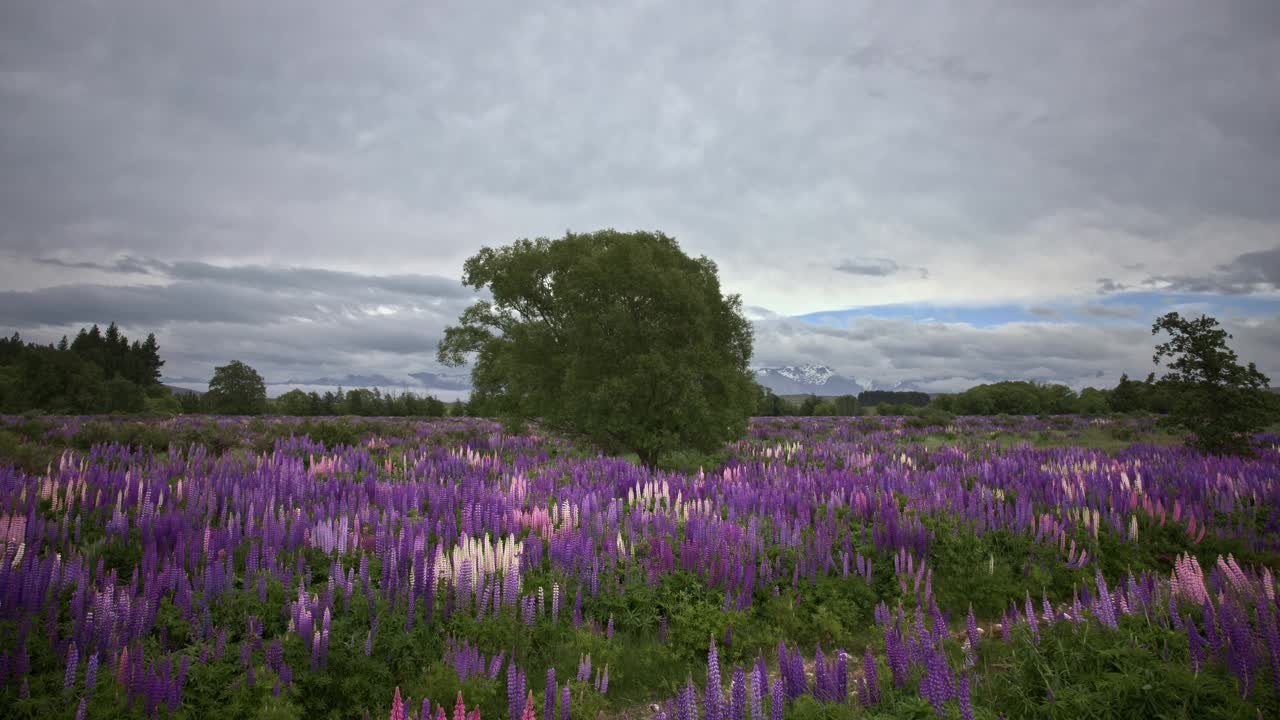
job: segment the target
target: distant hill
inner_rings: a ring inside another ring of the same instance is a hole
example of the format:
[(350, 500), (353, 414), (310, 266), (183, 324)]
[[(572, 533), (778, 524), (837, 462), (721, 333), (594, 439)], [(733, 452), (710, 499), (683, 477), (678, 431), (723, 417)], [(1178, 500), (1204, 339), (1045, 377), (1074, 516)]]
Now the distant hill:
[(162, 386), (169, 390), (174, 397), (191, 396), (200, 396), (204, 394), (199, 391), (187, 388), (165, 384)]

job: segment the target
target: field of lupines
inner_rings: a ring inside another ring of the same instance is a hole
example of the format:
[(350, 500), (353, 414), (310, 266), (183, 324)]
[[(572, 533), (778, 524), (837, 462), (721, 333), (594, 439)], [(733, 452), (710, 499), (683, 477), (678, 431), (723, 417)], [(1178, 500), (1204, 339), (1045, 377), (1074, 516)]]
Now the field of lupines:
[[(1106, 421), (962, 418), (944, 429), (900, 419), (758, 419), (748, 436), (702, 468), (656, 472), (540, 434), (509, 435), (483, 420), (383, 421), (208, 418), (145, 422), (9, 418), (1, 420), (0, 533), (0, 703), (7, 717), (543, 718), (650, 717), (715, 720), (865, 717), (1280, 717), (1280, 616), (1274, 571), (1280, 563), (1280, 437), (1260, 436), (1255, 460), (1206, 458), (1179, 447), (1150, 444), (1150, 426)], [(1135, 444), (1098, 450), (1084, 447), (1100, 433)]]

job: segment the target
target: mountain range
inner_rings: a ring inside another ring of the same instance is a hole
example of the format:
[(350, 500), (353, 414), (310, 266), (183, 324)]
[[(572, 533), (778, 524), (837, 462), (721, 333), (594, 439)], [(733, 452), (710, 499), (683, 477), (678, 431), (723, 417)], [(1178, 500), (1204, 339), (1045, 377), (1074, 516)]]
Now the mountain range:
[(873, 382), (861, 383), (854, 379), (842, 376), (825, 365), (788, 365), (779, 367), (763, 367), (755, 369), (756, 381), (779, 395), (813, 394), (823, 396), (857, 395), (865, 389), (873, 389)]

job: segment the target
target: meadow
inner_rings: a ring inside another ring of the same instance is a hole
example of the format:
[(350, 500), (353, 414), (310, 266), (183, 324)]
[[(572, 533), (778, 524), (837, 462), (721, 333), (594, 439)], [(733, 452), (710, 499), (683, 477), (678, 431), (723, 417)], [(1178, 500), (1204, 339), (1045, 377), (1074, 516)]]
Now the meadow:
[(1280, 436), (1257, 435), (1253, 459), (1200, 456), (1145, 420), (961, 416), (942, 426), (920, 418), (756, 418), (746, 437), (713, 456), (667, 456), (653, 470), (535, 430), (513, 435), (487, 420), (170, 418), (0, 418), (0, 703), (11, 718), (543, 718), (648, 718), (722, 720), (798, 718), (1249, 718), (1280, 717), (1280, 616), (1274, 572), (1280, 565)]

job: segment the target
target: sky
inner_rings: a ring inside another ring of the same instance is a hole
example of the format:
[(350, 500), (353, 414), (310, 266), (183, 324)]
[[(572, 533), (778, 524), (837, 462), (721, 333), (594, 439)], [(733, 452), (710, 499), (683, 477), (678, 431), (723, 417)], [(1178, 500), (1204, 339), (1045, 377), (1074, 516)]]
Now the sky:
[(717, 262), (725, 291), (740, 294), (756, 329), (754, 366), (815, 363), (879, 384), (948, 392), (993, 379), (1037, 379), (1100, 386), (1153, 370), (1151, 323), (1161, 312), (1210, 313), (1233, 333), (1233, 348), (1273, 377), (1280, 373), (1280, 4), (1273, 0), (1157, 0), (832, 2), (466, 2), (71, 0), (2, 4), (0, 29), (0, 330), (47, 342), (87, 324), (117, 321), (127, 334), (157, 333), (168, 382), (201, 388), (215, 367), (237, 358), (261, 370), (275, 394), (289, 387), (371, 384), (449, 395), (465, 389), (465, 377), (435, 364), (435, 347), (446, 326), (477, 296), (459, 283), (463, 261), (481, 247), (605, 228), (662, 231)]

